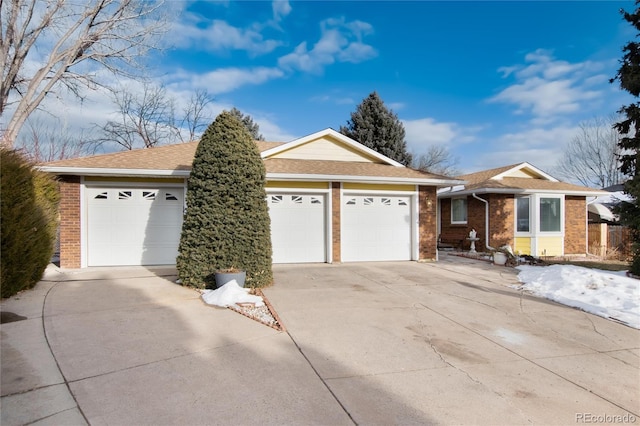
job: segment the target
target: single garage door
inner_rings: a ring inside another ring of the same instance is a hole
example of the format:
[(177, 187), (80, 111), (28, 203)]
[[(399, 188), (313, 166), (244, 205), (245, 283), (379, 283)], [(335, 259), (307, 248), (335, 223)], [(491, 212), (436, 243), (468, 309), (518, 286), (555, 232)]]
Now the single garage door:
[(175, 264), (182, 225), (184, 192), (183, 188), (97, 188), (87, 188), (87, 253), (89, 266), (142, 265)]
[(373, 261), (396, 260), (411, 260), (411, 200), (410, 196), (390, 196), (344, 195), (342, 204), (341, 253), (343, 261)]
[(282, 194), (268, 193), (268, 200), (269, 210), (271, 221), (271, 231), (273, 254), (273, 263), (289, 263), (326, 262), (326, 203), (324, 194)]

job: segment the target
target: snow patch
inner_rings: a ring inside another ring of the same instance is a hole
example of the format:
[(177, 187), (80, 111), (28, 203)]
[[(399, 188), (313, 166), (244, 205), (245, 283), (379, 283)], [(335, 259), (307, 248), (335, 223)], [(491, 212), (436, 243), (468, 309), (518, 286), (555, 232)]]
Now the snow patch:
[(624, 273), (585, 268), (573, 265), (553, 265), (545, 267), (524, 265), (516, 267), (520, 271), (518, 278), (522, 285), (517, 287), (534, 294), (602, 317), (616, 320), (635, 328), (640, 329), (640, 280), (627, 277)]
[(249, 294), (250, 289), (241, 287), (238, 284), (236, 280), (231, 280), (219, 288), (214, 290), (207, 290), (203, 292), (201, 296), (205, 303), (212, 305), (223, 307), (228, 307), (240, 303), (254, 303), (256, 308), (264, 306), (264, 302), (261, 296)]

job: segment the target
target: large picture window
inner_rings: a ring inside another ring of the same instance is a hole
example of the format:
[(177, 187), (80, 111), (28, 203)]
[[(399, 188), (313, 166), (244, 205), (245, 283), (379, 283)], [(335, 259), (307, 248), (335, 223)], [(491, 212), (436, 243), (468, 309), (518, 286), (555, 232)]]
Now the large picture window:
[(540, 198), (539, 210), (540, 224), (540, 232), (560, 232), (562, 224), (561, 199), (559, 198), (544, 198)]
[(451, 201), (451, 224), (467, 224), (467, 202), (466, 198), (453, 198)]
[(530, 224), (530, 197), (521, 197), (516, 199), (516, 232), (522, 232), (527, 233), (531, 231)]

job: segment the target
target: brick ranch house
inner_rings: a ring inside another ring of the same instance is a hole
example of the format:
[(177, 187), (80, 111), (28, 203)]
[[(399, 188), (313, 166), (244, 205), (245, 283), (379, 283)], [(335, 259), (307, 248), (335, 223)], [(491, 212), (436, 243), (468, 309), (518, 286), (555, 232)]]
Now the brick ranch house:
[(539, 256), (585, 255), (588, 251), (587, 210), (588, 197), (605, 196), (606, 192), (559, 181), (531, 164), (525, 162), (457, 177), (467, 183), (462, 185), (443, 188), (438, 191), (438, 196), (440, 215), (439, 232), (441, 240), (455, 246), (470, 247), (467, 238), (472, 228), (476, 230), (479, 240), (476, 245), (479, 250), (488, 246), (495, 248), (508, 243), (518, 253)]
[[(457, 179), (413, 170), (331, 129), (327, 129), (287, 143), (256, 142), (267, 171), (266, 191), (270, 213), (274, 263), (377, 261), (384, 260), (432, 260), (437, 258), (437, 189), (463, 183)], [(47, 163), (41, 169), (57, 176), (61, 184), (60, 265), (64, 268), (79, 268), (91, 266), (142, 265), (175, 264), (181, 229), (187, 183), (197, 143), (193, 142)]]

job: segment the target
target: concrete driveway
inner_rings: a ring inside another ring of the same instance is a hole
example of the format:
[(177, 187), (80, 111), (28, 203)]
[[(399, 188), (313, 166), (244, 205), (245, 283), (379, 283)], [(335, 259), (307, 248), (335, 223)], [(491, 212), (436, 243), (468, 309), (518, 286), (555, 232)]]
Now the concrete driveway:
[(551, 423), (564, 424), (623, 419), (638, 421), (640, 332), (585, 313), (536, 298), (525, 297), (505, 285), (517, 282), (513, 270), (446, 256), (439, 264), (421, 264), (410, 262), (331, 265), (283, 265), (275, 267), (276, 285), (265, 292), (288, 328), (288, 333), (278, 332), (231, 311), (203, 305), (195, 291), (174, 285), (174, 269), (110, 268), (50, 273), (35, 289), (1, 302), (1, 311), (13, 313), (18, 321), (2, 324), (1, 425), (26, 424), (139, 424), (430, 424), (506, 424)]
[(516, 270), (444, 255), (439, 263), (372, 263), (276, 267), (277, 285), (267, 290), (266, 294), (279, 313), (291, 336), (327, 386), (357, 424), (564, 424), (633, 421), (640, 424), (640, 331), (538, 298), (525, 296), (506, 286), (517, 283)]

